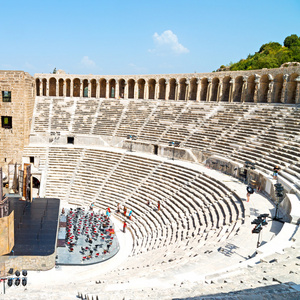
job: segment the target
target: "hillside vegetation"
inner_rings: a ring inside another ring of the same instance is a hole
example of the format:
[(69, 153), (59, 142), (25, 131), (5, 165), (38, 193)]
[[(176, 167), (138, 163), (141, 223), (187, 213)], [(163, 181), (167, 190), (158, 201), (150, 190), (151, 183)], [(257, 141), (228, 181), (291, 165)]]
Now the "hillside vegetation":
[[(250, 53), (246, 59), (242, 59), (238, 62), (229, 65), (229, 69), (233, 71), (240, 70), (249, 70), (267, 68), (278, 68), (283, 64), (287, 62), (300, 62), (300, 38), (295, 33), (285, 38), (283, 45), (277, 42), (271, 42), (264, 44), (260, 47), (259, 51), (252, 55)], [(229, 70), (225, 66), (221, 66), (220, 70), (226, 69)]]

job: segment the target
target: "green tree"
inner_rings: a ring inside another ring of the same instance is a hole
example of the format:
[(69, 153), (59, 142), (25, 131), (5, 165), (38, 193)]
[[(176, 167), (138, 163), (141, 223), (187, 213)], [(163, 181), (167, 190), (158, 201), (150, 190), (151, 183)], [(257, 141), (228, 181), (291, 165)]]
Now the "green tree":
[(259, 53), (261, 53), (267, 51), (268, 51), (268, 53), (273, 51), (277, 51), (281, 49), (282, 47), (282, 45), (280, 43), (276, 42), (269, 42), (271, 43), (263, 44), (260, 48)]
[(254, 54), (253, 55), (249, 54), (246, 59), (242, 59), (238, 62), (229, 64), (231, 70), (235, 71), (238, 70), (251, 70), (265, 68), (278, 68), (283, 64), (287, 62), (300, 62), (300, 38), (295, 33), (285, 38), (284, 42), (284, 46), (277, 42), (271, 42), (264, 44), (260, 47), (259, 51)]
[(284, 42), (284, 46), (288, 48), (291, 48), (293, 46), (300, 46), (300, 37), (299, 37), (295, 34), (293, 34), (285, 38)]

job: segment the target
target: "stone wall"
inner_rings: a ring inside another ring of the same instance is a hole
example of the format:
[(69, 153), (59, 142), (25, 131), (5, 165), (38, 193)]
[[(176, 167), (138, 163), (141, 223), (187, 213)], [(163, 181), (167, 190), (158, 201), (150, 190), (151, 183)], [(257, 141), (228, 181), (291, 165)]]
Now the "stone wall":
[(80, 75), (66, 74), (62, 70), (55, 74), (35, 74), (36, 92), (36, 96), (65, 97), (111, 98), (138, 99), (171, 100), (217, 101), (232, 102), (279, 103), (289, 103), (291, 104), (300, 103), (300, 66), (296, 65), (289, 65), (291, 66), (274, 69), (266, 69), (246, 71), (231, 71), (207, 73), (147, 75)]
[[(28, 73), (21, 71), (0, 71), (0, 117), (7, 116), (12, 117), (12, 128), (3, 128), (1, 121), (0, 128), (0, 166), (2, 166), (5, 173), (7, 173), (8, 165), (11, 161), (21, 163), (22, 161), (22, 151), (25, 145), (27, 145), (29, 141), (30, 126), (32, 118), (35, 97), (34, 92), (34, 79)], [(2, 94), (3, 91), (11, 91), (11, 102), (4, 102)]]
[(9, 270), (11, 267), (14, 271), (19, 270), (19, 271), (23, 270), (27, 270), (32, 271), (30, 270), (39, 271), (44, 271), (52, 269), (55, 265), (55, 262), (56, 252), (51, 255), (47, 256), (4, 256), (0, 257), (0, 275), (3, 276), (7, 276)]

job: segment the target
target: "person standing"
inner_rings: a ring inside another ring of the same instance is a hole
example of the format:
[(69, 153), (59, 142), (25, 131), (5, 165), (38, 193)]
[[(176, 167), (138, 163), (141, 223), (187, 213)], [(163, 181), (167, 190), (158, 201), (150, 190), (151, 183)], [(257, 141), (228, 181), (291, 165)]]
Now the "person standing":
[(120, 213), (121, 207), (120, 203), (118, 203), (117, 206), (117, 213)]
[(93, 211), (94, 207), (94, 203), (92, 202), (90, 206), (90, 210)]
[(250, 195), (254, 193), (254, 189), (250, 186), (247, 186), (246, 191), (247, 189), (247, 202), (251, 201), (250, 200)]
[(125, 234), (127, 225), (126, 221), (124, 221), (123, 226), (123, 231)]
[(132, 219), (132, 210), (130, 209), (128, 217), (131, 221)]
[(160, 211), (161, 205), (160, 201), (158, 201), (158, 205), (157, 210)]
[(278, 179), (278, 174), (280, 170), (280, 168), (277, 164), (273, 169), (273, 179), (276, 180)]

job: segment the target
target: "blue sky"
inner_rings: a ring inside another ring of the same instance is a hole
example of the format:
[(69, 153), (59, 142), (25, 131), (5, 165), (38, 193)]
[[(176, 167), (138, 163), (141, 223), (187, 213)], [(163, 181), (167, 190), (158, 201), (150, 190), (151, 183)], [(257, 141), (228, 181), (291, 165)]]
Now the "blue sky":
[(238, 61), (259, 50), (262, 44), (272, 41), (283, 44), (284, 38), (291, 34), (300, 35), (300, 0), (260, 0), (246, 1), (242, 0), (230, 1), (216, 0), (212, 1), (192, 0), (180, 1), (159, 0), (145, 1), (93, 0), (79, 1), (75, 0), (27, 1), (3, 1), (1, 5), (1, 18), (0, 34), (2, 42), (0, 53), (0, 70), (23, 70), (31, 73), (51, 73), (55, 67), (73, 74), (121, 75), (132, 74), (155, 74), (209, 72), (217, 69), (220, 65)]

